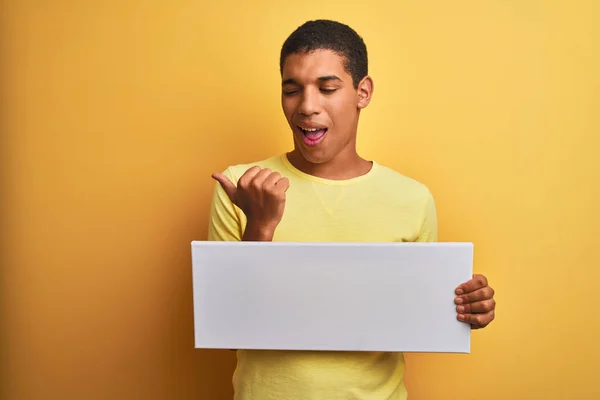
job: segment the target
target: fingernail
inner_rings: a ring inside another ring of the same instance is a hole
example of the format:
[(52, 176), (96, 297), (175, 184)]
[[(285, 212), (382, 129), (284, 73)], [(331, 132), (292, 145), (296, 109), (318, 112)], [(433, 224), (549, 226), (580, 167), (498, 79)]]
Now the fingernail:
[(465, 320), (465, 316), (461, 314), (460, 315), (459, 313), (458, 318), (460, 321), (464, 321)]
[(460, 313), (464, 312), (465, 308), (464, 306), (458, 306), (457, 309), (458, 312)]
[(459, 297), (460, 298), (458, 298), (455, 300), (456, 304), (461, 304), (463, 303), (463, 299)]
[(463, 290), (459, 288), (456, 290), (456, 294), (459, 295), (463, 294)]

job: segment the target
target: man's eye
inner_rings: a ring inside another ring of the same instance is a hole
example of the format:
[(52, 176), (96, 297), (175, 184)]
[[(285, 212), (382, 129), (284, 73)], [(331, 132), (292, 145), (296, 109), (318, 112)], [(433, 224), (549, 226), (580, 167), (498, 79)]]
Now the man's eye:
[(288, 91), (283, 91), (283, 94), (286, 96), (291, 96), (297, 93), (299, 91), (295, 90), (286, 90)]
[(334, 89), (320, 88), (321, 92), (326, 93), (332, 93), (336, 91), (336, 89)]

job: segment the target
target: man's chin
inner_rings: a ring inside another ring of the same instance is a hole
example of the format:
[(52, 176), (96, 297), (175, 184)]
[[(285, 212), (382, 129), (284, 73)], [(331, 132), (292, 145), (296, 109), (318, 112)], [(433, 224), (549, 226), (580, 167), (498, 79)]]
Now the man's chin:
[[(301, 145), (296, 148), (294, 152), (295, 157), (298, 161), (302, 161), (311, 164), (322, 164), (330, 160), (329, 159), (326, 153), (320, 150), (305, 147)], [(303, 160), (298, 160), (300, 158)]]
[(322, 152), (321, 152), (302, 151), (302, 155), (305, 161), (312, 164), (322, 164), (327, 162), (331, 160), (327, 157), (327, 155)]

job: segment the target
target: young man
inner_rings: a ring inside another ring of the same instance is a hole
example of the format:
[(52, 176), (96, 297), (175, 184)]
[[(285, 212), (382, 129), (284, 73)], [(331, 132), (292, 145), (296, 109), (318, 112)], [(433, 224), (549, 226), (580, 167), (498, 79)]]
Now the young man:
[[(437, 241), (437, 221), (434, 199), (426, 186), (378, 163), (361, 158), (355, 149), (359, 114), (369, 104), (373, 91), (373, 81), (368, 75), (367, 49), (360, 36), (348, 26), (333, 21), (319, 20), (305, 23), (286, 40), (281, 50), (280, 69), (282, 80), (282, 108), (293, 134), (294, 146), (292, 151), (252, 164), (232, 166), (212, 177), (217, 180), (210, 213), (209, 240), (242, 241), (390, 242)], [(403, 353), (295, 351), (260, 351), (238, 350), (238, 363), (233, 380), (236, 400), (398, 400), (408, 398), (403, 379), (405, 367)], [(483, 276), (477, 275), (456, 289), (457, 318), (475, 328), (484, 327), (493, 320), (495, 307), (494, 293)]]

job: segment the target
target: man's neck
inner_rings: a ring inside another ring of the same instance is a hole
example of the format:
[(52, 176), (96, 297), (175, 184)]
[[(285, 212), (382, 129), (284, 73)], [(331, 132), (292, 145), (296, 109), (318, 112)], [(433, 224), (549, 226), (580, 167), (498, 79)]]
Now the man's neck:
[(293, 150), (287, 154), (287, 158), (292, 165), (299, 170), (307, 174), (324, 179), (337, 180), (345, 180), (355, 178), (367, 174), (371, 169), (373, 163), (362, 158), (354, 151), (347, 154), (340, 154), (330, 161), (322, 163), (312, 163), (306, 160), (299, 150)]

